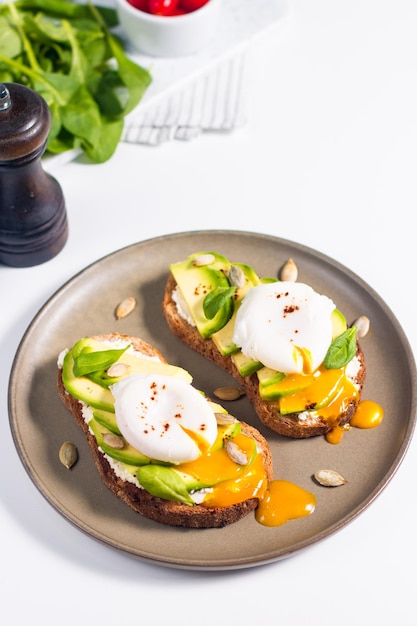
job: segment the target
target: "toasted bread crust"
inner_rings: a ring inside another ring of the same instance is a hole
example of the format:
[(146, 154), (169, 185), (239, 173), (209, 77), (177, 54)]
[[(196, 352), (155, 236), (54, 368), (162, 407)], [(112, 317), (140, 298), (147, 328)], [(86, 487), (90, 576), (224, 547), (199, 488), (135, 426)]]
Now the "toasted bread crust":
[[(118, 497), (135, 511), (148, 518), (166, 525), (194, 528), (219, 528), (238, 521), (256, 509), (259, 503), (258, 498), (252, 498), (241, 503), (225, 507), (205, 507), (200, 505), (190, 506), (184, 504), (166, 500), (153, 496), (143, 489), (138, 487), (134, 484), (123, 480), (116, 475), (107, 459), (98, 447), (95, 439), (83, 417), (82, 410), (82, 403), (73, 397), (66, 391), (62, 379), (61, 370), (58, 370), (58, 392), (63, 403), (73, 416), (76, 422), (84, 432), (88, 443), (97, 469), (105, 485)], [(272, 455), (266, 440), (256, 429), (241, 421), (242, 433), (254, 438), (263, 452), (265, 469), (268, 480), (272, 480), (273, 475), (272, 462)], [(163, 362), (167, 362), (162, 354), (151, 345), (138, 338), (116, 333), (94, 336), (97, 341), (122, 339), (131, 342), (135, 349), (151, 356), (158, 356)]]
[[(162, 304), (164, 314), (171, 332), (191, 348), (219, 366), (228, 371), (244, 389), (260, 420), (267, 427), (281, 435), (293, 438), (306, 438), (323, 435), (329, 432), (337, 425), (343, 426), (349, 423), (355, 413), (357, 402), (352, 401), (336, 422), (329, 423), (320, 416), (306, 420), (301, 414), (282, 415), (273, 404), (262, 400), (259, 393), (258, 379), (256, 373), (244, 378), (240, 374), (230, 357), (226, 357), (220, 354), (213, 341), (209, 339), (203, 339), (195, 328), (189, 324), (177, 313), (177, 306), (172, 297), (173, 292), (177, 286), (175, 280), (171, 274), (167, 281)], [(366, 369), (364, 355), (361, 347), (357, 343), (357, 356), (360, 360), (361, 367), (356, 380), (361, 392), (366, 374)]]

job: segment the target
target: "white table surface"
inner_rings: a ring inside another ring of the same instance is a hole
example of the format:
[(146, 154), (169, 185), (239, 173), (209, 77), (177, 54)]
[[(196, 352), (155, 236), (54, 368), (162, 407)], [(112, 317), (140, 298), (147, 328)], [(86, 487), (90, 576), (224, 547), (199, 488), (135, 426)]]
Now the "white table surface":
[(268, 233), (313, 247), (354, 270), (384, 298), (404, 329), (415, 354), (417, 349), (416, 258), (415, 212), (417, 204), (417, 3), (413, 0), (293, 0), (283, 23), (254, 50), (257, 61), (251, 84), (248, 123), (230, 135), (204, 135), (189, 143), (172, 142), (157, 148), (121, 144), (111, 161), (98, 166), (75, 162), (60, 166), (54, 173), (64, 190), (70, 227), (69, 240), (60, 255), (43, 265), (22, 269), (0, 267), (1, 319), (0, 360), (4, 381), (1, 387), (0, 455), (0, 581), (2, 613), (18, 623), (123, 625), (241, 625), (274, 623), (295, 626), (394, 624), (403, 626), (417, 623), (415, 564), (417, 557), (416, 438), (391, 482), (371, 506), (343, 530), (298, 555), (269, 565), (230, 572), (188, 572), (146, 564), (112, 550), (75, 529), (46, 502), (25, 472), (12, 441), (7, 414), (7, 381), (13, 358), (24, 331), (41, 306), (65, 281), (97, 259), (129, 244), (168, 233), (202, 229), (238, 229)]

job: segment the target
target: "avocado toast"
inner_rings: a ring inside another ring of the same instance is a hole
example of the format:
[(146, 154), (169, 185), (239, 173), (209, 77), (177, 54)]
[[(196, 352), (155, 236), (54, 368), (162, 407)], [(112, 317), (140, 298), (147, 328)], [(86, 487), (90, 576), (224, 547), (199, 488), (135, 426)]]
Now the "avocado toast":
[[(272, 478), (272, 456), (267, 442), (257, 429), (232, 417), (223, 407), (207, 398), (192, 386), (190, 374), (181, 368), (169, 365), (158, 350), (140, 338), (114, 333), (80, 339), (72, 348), (63, 350), (58, 359), (58, 389), (61, 400), (85, 434), (97, 469), (104, 483), (115, 495), (140, 514), (163, 524), (193, 528), (217, 528), (236, 522), (256, 509)], [(173, 413), (162, 400), (168, 397), (168, 392), (176, 398)], [(131, 443), (144, 440), (142, 450)], [(186, 399), (192, 409), (187, 413)], [(142, 397), (143, 389), (150, 394)]]
[[(279, 434), (293, 438), (304, 438), (327, 434), (336, 428), (348, 425), (358, 406), (366, 374), (365, 357), (357, 339), (355, 326), (348, 326), (344, 316), (329, 299), (314, 292), (310, 287), (296, 282), (259, 277), (252, 267), (243, 263), (233, 263), (219, 253), (202, 251), (191, 254), (185, 259), (171, 264), (162, 304), (163, 311), (170, 330), (187, 345), (229, 372), (243, 388), (263, 424)], [(282, 328), (272, 335), (270, 329), (277, 320), (282, 319), (282, 326), (297, 318), (304, 310), (305, 314), (298, 326), (291, 329), (292, 335), (285, 345), (281, 342), (276, 350), (274, 343)], [(272, 302), (279, 307), (276, 312), (266, 311), (264, 318), (265, 334), (260, 339), (254, 336), (252, 319), (263, 313), (264, 302)], [(285, 349), (294, 361), (294, 368), (284, 371), (275, 365), (274, 357), (281, 357)], [(307, 342), (303, 345), (300, 339), (306, 326), (315, 349)], [(262, 341), (263, 353), (272, 359), (270, 363), (256, 356), (258, 345)], [(306, 303), (310, 298), (320, 313), (312, 315)], [(294, 295), (295, 288), (302, 293), (299, 297)], [(255, 306), (249, 307), (250, 300), (255, 301)], [(259, 300), (252, 297), (259, 294)]]

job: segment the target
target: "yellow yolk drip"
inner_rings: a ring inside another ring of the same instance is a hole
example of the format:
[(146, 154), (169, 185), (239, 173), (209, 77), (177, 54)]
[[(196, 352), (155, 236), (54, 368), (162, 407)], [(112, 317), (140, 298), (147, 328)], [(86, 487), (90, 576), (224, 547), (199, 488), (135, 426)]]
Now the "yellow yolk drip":
[(348, 407), (350, 403), (358, 398), (359, 392), (352, 382), (344, 375), (339, 381), (336, 388), (336, 392), (333, 398), (328, 405), (318, 410), (321, 416), (329, 423), (339, 418), (340, 414), (344, 412)]
[(383, 421), (384, 413), (382, 407), (373, 401), (369, 400), (362, 400), (360, 403), (350, 423), (354, 427), (365, 429), (373, 428), (379, 425)]
[(319, 413), (321, 417), (330, 423), (337, 420), (340, 414), (344, 412), (350, 403), (358, 397), (359, 393), (356, 387), (347, 377), (345, 373), (345, 368), (331, 370), (327, 370), (322, 366), (314, 377), (314, 381), (306, 387), (295, 392), (281, 397), (279, 403), (279, 407), (282, 413), (297, 413), (307, 410)]
[(238, 503), (256, 496), (262, 500), (267, 487), (267, 481), (263, 466), (262, 455), (258, 455), (254, 462), (250, 466), (248, 471), (244, 472), (233, 480), (229, 480), (216, 485), (211, 493), (208, 493), (203, 503), (204, 506), (226, 506)]
[(255, 514), (256, 521), (264, 525), (272, 527), (283, 525), (290, 520), (307, 516), (314, 512), (316, 504), (316, 498), (313, 494), (294, 484), (285, 480), (274, 480), (270, 485), (264, 497), (260, 502)]
[(258, 453), (252, 462), (256, 445), (253, 439), (242, 434), (237, 434), (232, 441), (245, 453), (249, 461), (247, 465), (240, 465), (233, 461), (224, 447), (219, 448), (202, 455), (196, 460), (178, 465), (177, 469), (192, 476), (201, 483), (214, 485), (201, 504), (203, 506), (228, 506), (255, 497), (262, 498), (267, 486), (267, 480), (263, 463), (263, 455)]
[(349, 425), (342, 426), (338, 425), (325, 435), (326, 440), (330, 443), (335, 445), (340, 443), (345, 432), (350, 429)]
[(382, 422), (384, 415), (384, 409), (378, 404), (371, 400), (363, 400), (360, 401), (352, 418), (349, 424), (342, 426), (335, 426), (330, 432), (326, 434), (326, 440), (332, 444), (339, 444), (344, 433), (352, 427), (363, 429), (369, 429), (377, 427)]
[(259, 499), (259, 504), (255, 514), (256, 521), (266, 526), (279, 526), (290, 520), (310, 515), (315, 510), (316, 500), (314, 495), (292, 483), (284, 480), (274, 480), (269, 485), (265, 472), (262, 454), (257, 454), (251, 463), (250, 459), (255, 453), (254, 447), (255, 443), (253, 439), (242, 434), (238, 434), (232, 440), (246, 455), (250, 462), (246, 465), (240, 465), (231, 459), (224, 447), (218, 448), (199, 457), (196, 461), (181, 464), (177, 467), (182, 472), (190, 474), (202, 483), (212, 484), (219, 480), (206, 495), (200, 506), (213, 507), (229, 506), (246, 500), (255, 497)]
[[(309, 374), (313, 373), (312, 364), (312, 358), (311, 351), (306, 348), (296, 346), (294, 349), (295, 353), (300, 355), (302, 359), (303, 363), (303, 374)], [(298, 361), (295, 357), (293, 361)]]
[(315, 496), (294, 484), (284, 480), (275, 480), (268, 485), (268, 480), (265, 473), (262, 454), (257, 454), (252, 462), (251, 459), (256, 452), (254, 439), (238, 433), (233, 439), (233, 443), (237, 445), (246, 455), (249, 461), (248, 465), (240, 465), (231, 459), (224, 447), (216, 448), (206, 454), (201, 455), (197, 460), (179, 465), (178, 469), (193, 476), (202, 483), (212, 484), (217, 482), (207, 494), (200, 506), (213, 507), (229, 506), (246, 500), (255, 497), (259, 499), (259, 504), (255, 514), (256, 521), (267, 526), (279, 526), (290, 520), (309, 515), (314, 511), (316, 502)]

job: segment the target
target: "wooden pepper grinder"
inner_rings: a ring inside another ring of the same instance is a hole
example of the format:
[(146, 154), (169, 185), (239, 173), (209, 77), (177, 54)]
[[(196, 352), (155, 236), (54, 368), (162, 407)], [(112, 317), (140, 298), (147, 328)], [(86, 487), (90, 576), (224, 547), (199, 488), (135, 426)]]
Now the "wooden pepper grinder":
[(14, 83), (0, 83), (0, 263), (10, 266), (19, 267), (33, 266), (46, 262), (59, 253), (65, 244), (68, 236), (68, 226), (64, 199), (61, 187), (55, 179), (44, 171), (41, 162), (41, 158), (45, 150), (51, 123), (51, 114), (46, 102), (40, 95), (25, 86)]

